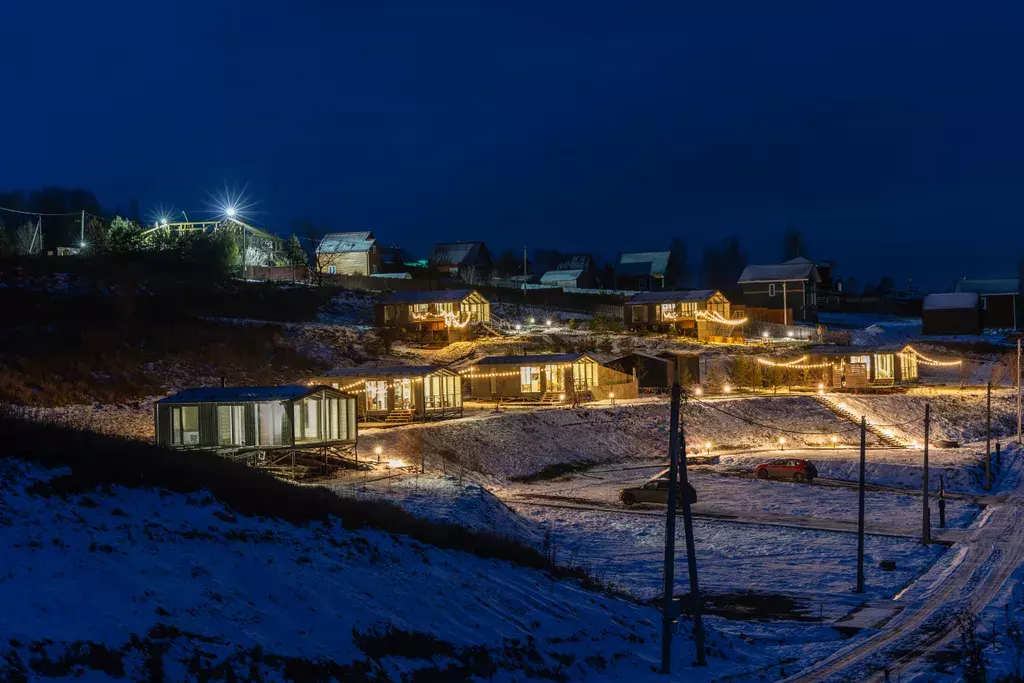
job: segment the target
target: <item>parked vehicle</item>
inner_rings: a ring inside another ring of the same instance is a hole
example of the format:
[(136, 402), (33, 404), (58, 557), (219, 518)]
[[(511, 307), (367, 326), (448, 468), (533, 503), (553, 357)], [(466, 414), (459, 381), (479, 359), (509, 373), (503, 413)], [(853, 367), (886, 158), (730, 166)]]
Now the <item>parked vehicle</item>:
[[(667, 505), (670, 486), (670, 481), (668, 475), (668, 470), (664, 470), (640, 486), (623, 489), (619, 491), (619, 500), (628, 507), (636, 503), (650, 503)], [(686, 483), (691, 504), (697, 503), (697, 494), (692, 484)], [(679, 486), (677, 483), (677, 506), (681, 506), (683, 501)]]
[(790, 479), (797, 482), (811, 481), (819, 475), (814, 464), (808, 461), (801, 459), (784, 458), (757, 465), (754, 471), (755, 476), (760, 479)]

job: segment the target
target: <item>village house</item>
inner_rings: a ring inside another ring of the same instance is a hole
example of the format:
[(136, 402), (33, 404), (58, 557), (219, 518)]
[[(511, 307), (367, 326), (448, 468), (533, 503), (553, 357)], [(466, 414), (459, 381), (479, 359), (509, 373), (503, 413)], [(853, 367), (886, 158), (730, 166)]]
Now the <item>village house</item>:
[(156, 402), (154, 412), (156, 443), (167, 448), (210, 450), (234, 459), (269, 466), (289, 461), (294, 476), (297, 465), (322, 471), (339, 459), (354, 456), (357, 438), (356, 398), (332, 388), (323, 386), (292, 385), (272, 387), (222, 387), (186, 389)]
[(394, 327), (412, 329), (422, 331), (459, 330), (475, 324), (488, 324), (490, 320), (490, 303), (475, 290), (433, 290), (389, 294), (380, 302), (375, 305), (375, 318), (377, 327)]
[(960, 367), (961, 361), (956, 359), (936, 358), (923, 354), (909, 344), (892, 344), (872, 347), (824, 348), (812, 349), (804, 355), (788, 360), (781, 360), (773, 358), (758, 358), (763, 373), (773, 371), (787, 374), (787, 383), (796, 378), (795, 384), (837, 391), (881, 389), (911, 385), (919, 381), (919, 365), (953, 367)]
[(645, 252), (623, 253), (619, 254), (614, 270), (615, 288), (622, 290), (645, 291), (665, 289), (666, 284), (674, 281), (674, 267), (670, 250), (659, 252)]
[(435, 244), (427, 260), (430, 267), (434, 268), (442, 274), (454, 277), (459, 277), (469, 284), (478, 284), (486, 281), (491, 277), (492, 265), (491, 256), (484, 242), (455, 242)]
[(922, 310), (922, 333), (926, 335), (976, 335), (982, 332), (980, 297), (976, 292), (959, 292), (957, 293), (936, 293), (927, 295), (924, 299)]
[(637, 384), (632, 376), (605, 367), (587, 354), (541, 354), (535, 355), (484, 357), (462, 373), (469, 380), (471, 395), (477, 400), (535, 400), (544, 403), (560, 403), (570, 401), (575, 397), (579, 400), (602, 400), (614, 397), (623, 398), (634, 398), (638, 395)]
[(671, 389), (672, 385), (677, 382), (684, 387), (702, 384), (703, 376), (699, 355), (679, 352), (665, 352), (654, 354), (635, 352), (610, 361), (606, 365), (610, 368), (631, 376), (637, 380), (639, 388), (654, 391), (665, 391)]
[(715, 338), (727, 338), (741, 333), (745, 318), (733, 318), (728, 299), (719, 290), (690, 290), (682, 291), (644, 292), (633, 295), (623, 309), (623, 323), (628, 328), (649, 328), (662, 331), (673, 328), (682, 334), (704, 340)]
[(593, 258), (587, 254), (580, 254), (570, 256), (559, 263), (556, 269), (548, 271), (541, 276), (540, 284), (554, 287), (588, 289), (596, 287), (598, 283)]
[(315, 255), (318, 271), (330, 275), (366, 276), (381, 272), (381, 257), (376, 239), (371, 232), (345, 232), (343, 233), (328, 233), (317, 246)]
[(1018, 329), (1017, 321), (1018, 298), (1020, 291), (1020, 278), (980, 279), (974, 279), (964, 278), (956, 284), (955, 293), (973, 293), (978, 295), (982, 328), (990, 329)]
[(435, 366), (392, 366), (386, 367), (346, 368), (329, 371), (314, 380), (318, 384), (328, 385), (345, 393), (360, 397), (357, 406), (358, 414), (363, 420), (371, 419), (382, 420), (389, 424), (403, 424), (417, 420), (426, 420), (462, 416), (462, 377), (453, 371)]
[(777, 265), (752, 265), (745, 268), (738, 281), (742, 289), (746, 316), (752, 320), (787, 325), (797, 322), (817, 322), (817, 285), (821, 280), (816, 265), (806, 258), (799, 257)]

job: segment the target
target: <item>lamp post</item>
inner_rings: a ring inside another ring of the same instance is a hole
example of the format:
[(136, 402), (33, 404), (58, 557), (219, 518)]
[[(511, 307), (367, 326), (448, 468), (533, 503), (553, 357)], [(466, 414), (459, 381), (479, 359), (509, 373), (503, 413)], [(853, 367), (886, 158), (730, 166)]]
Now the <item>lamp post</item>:
[(374, 447), (374, 452), (377, 458), (377, 462), (379, 463), (381, 462), (382, 448), (380, 445)]
[(785, 443), (786, 441), (785, 437), (780, 437), (778, 440), (780, 446), (780, 450), (784, 451), (785, 449)]

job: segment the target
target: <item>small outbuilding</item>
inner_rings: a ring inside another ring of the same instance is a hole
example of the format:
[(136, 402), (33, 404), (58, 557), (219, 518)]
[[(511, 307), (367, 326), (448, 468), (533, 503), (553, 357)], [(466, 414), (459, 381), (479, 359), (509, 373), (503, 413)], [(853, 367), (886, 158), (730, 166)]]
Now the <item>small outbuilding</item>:
[(665, 352), (654, 355), (639, 352), (635, 352), (610, 361), (606, 364), (609, 368), (633, 377), (638, 383), (639, 388), (655, 391), (669, 390), (674, 382), (678, 382), (684, 387), (702, 383), (700, 357), (696, 354)]
[(373, 275), (381, 270), (381, 258), (377, 241), (372, 232), (359, 232), (327, 233), (316, 248), (316, 260), (319, 271), (329, 275)]
[(1018, 329), (1017, 317), (1018, 301), (1020, 290), (1020, 278), (978, 279), (965, 278), (956, 284), (955, 293), (974, 293), (978, 295), (982, 328), (989, 329)]
[(463, 376), (469, 379), (472, 397), (482, 400), (535, 400), (547, 403), (559, 403), (574, 400), (602, 400), (608, 398), (634, 398), (638, 396), (638, 385), (632, 376), (606, 367), (587, 354), (539, 354), (535, 355), (485, 357), (463, 372)]
[(460, 417), (463, 411), (462, 392), (462, 376), (448, 369), (434, 366), (393, 366), (385, 367), (347, 368), (328, 371), (314, 381), (359, 397), (357, 408), (358, 415), (364, 419), (382, 420), (390, 424), (402, 424), (417, 420), (438, 419), (448, 417)]
[(926, 335), (976, 335), (982, 332), (981, 314), (979, 294), (972, 292), (959, 292), (955, 293), (937, 293), (927, 295), (924, 300), (922, 314), (922, 333)]
[(273, 387), (223, 387), (186, 389), (156, 402), (154, 419), (157, 445), (176, 449), (204, 449), (255, 464), (276, 465), (289, 456), (293, 475), (297, 463), (309, 468), (311, 461), (315, 468), (330, 468), (332, 461), (356, 455), (357, 436), (356, 399), (329, 386), (289, 385)]

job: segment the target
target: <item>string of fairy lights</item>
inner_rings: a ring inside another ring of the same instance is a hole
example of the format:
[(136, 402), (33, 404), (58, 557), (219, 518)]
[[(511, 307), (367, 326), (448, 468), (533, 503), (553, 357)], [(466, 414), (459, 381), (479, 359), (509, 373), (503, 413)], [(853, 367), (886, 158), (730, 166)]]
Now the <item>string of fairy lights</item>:
[[(838, 366), (840, 364), (833, 361), (810, 362), (810, 356), (804, 355), (789, 361), (774, 361), (770, 359), (760, 357), (755, 360), (763, 366), (787, 369), (818, 369)], [(943, 361), (925, 355), (910, 345), (907, 345), (896, 354), (904, 358), (913, 357), (919, 364), (942, 367), (952, 367), (959, 366), (964, 362), (960, 360)]]
[(709, 320), (713, 322), (733, 326), (738, 326), (746, 324), (748, 320), (747, 318), (735, 319), (726, 318), (720, 313), (716, 311), (700, 310), (695, 311), (695, 317)]

